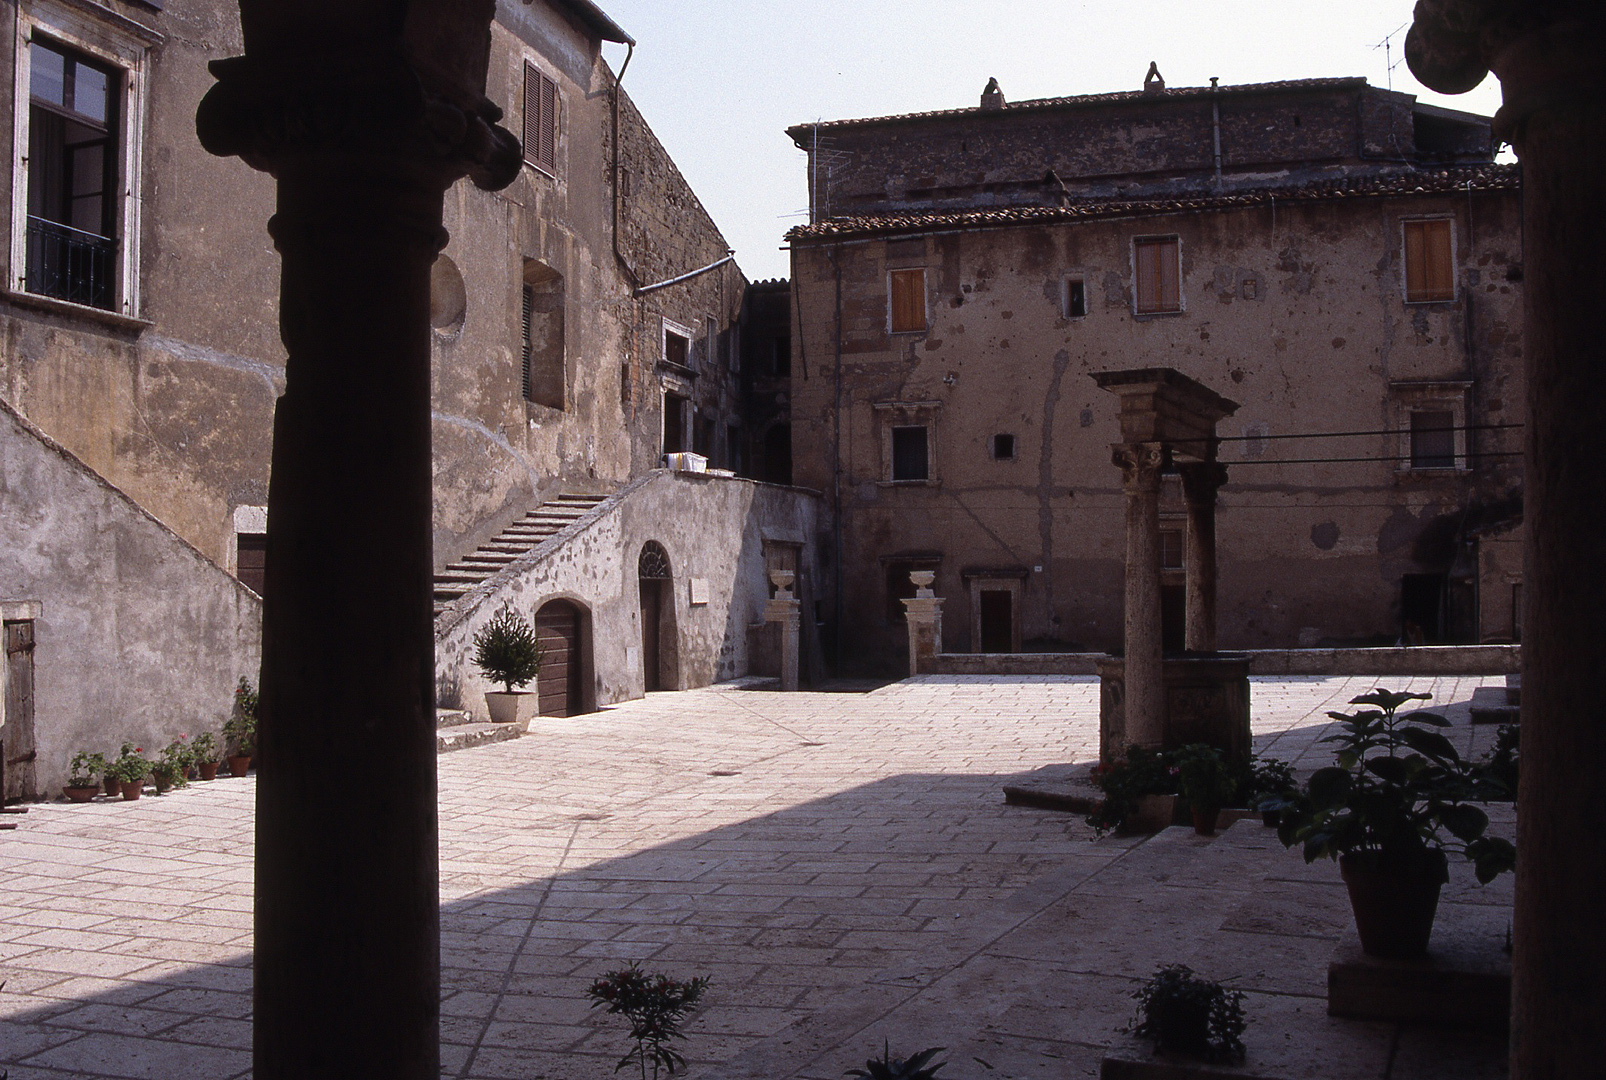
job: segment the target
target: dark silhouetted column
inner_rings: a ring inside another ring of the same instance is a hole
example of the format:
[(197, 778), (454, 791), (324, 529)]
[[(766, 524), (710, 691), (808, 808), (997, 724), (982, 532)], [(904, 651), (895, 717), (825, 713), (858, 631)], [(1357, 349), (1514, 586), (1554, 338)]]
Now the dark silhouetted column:
[(1449, 94), (1471, 90), (1491, 68), (1501, 79), (1504, 103), (1496, 118), (1496, 134), (1514, 145), (1522, 163), (1527, 417), (1525, 473), (1525, 608), (1523, 620), (1522, 755), (1514, 934), (1511, 1077), (1515, 1080), (1548, 1080), (1599, 1075), (1606, 1057), (1606, 941), (1601, 925), (1602, 897), (1606, 895), (1606, 842), (1599, 826), (1598, 796), (1606, 784), (1606, 532), (1599, 523), (1606, 503), (1606, 458), (1602, 458), (1600, 417), (1606, 413), (1606, 343), (1599, 314), (1606, 291), (1606, 220), (1601, 193), (1606, 170), (1606, 8), (1597, 0), (1422, 0), (1405, 47), (1412, 69), (1425, 84)]
[(438, 1079), (438, 885), (432, 617), (429, 270), (443, 244), (442, 194), (465, 173), (487, 188), (508, 184), (519, 169), (519, 148), (483, 94), (493, 3), (426, 0), (382, 6), (359, 0), (242, 0), (245, 56), (212, 64), (218, 80), (197, 111), (197, 131), (210, 153), (239, 156), (278, 180), (277, 211), (268, 228), (282, 257), (281, 332), (287, 349), (286, 392), (277, 404), (269, 495), (256, 829), (254, 1072), (256, 1080)]
[(1218, 490), (1227, 480), (1226, 468), (1214, 460), (1179, 465), (1187, 514), (1185, 563), (1186, 585), (1185, 649), (1194, 652), (1214, 652), (1217, 648), (1217, 579), (1216, 512)]

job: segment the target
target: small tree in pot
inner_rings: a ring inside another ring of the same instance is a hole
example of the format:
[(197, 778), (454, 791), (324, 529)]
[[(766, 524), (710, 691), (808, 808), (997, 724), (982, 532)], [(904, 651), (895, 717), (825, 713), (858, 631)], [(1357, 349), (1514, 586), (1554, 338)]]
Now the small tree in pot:
[(1400, 719), (1396, 711), (1409, 700), (1426, 700), (1428, 695), (1378, 689), (1350, 701), (1368, 707), (1352, 714), (1330, 712), (1344, 730), (1322, 741), (1339, 744), (1337, 765), (1314, 772), (1304, 793), (1261, 802), (1263, 808), (1280, 810), (1279, 837), (1286, 846), (1301, 844), (1307, 863), (1324, 856), (1337, 859), (1350, 895), (1363, 950), (1378, 957), (1409, 958), (1425, 955), (1441, 887), (1448, 879), (1447, 852), (1458, 852), (1474, 864), (1478, 881), (1486, 883), (1515, 866), (1515, 849), (1507, 839), (1487, 836), (1488, 814), (1471, 804), (1509, 796), (1500, 782), (1461, 758), (1448, 739), (1435, 729), (1450, 726), (1442, 715), (1419, 711)]
[(503, 691), (486, 692), (487, 707), (493, 722), (527, 722), (535, 715), (538, 696), (517, 690), (538, 677), (544, 651), (537, 633), (523, 617), (505, 607), (474, 637), (474, 662), (479, 671), (489, 679), (505, 686)]

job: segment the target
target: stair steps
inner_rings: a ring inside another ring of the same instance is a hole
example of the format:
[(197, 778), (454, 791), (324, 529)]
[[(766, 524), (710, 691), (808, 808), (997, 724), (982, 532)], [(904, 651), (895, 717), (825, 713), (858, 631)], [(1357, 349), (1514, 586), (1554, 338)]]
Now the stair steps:
[(446, 566), (434, 579), (434, 614), (438, 617), (447, 606), (588, 513), (608, 497), (604, 495), (564, 494), (528, 512), (479, 548)]
[(522, 725), (513, 723), (475, 723), (467, 711), (458, 709), (437, 709), (437, 754), (514, 739), (523, 735)]

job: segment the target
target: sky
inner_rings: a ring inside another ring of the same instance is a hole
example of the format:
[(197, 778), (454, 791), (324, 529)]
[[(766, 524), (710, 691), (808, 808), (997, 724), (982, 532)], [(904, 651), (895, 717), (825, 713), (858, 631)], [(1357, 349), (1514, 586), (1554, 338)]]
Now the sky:
[[(1204, 85), (1215, 75), (1223, 85), (1300, 78), (1361, 75), (1377, 86), (1391, 86), (1435, 104), (1491, 115), (1499, 107), (1499, 86), (1492, 75), (1474, 91), (1451, 99), (1417, 84), (1403, 60), (1403, 43), (1414, 0), (1144, 0), (1142, 4), (993, 0), (598, 0), (600, 6), (638, 42), (623, 84), (733, 248), (749, 280), (788, 276), (785, 230), (807, 220), (806, 157), (783, 132), (787, 126), (814, 121), (975, 106), (988, 79), (996, 77), (1008, 101), (1138, 89), (1152, 59), (1170, 87)], [(604, 54), (616, 72), (625, 60), (625, 47), (608, 44)]]

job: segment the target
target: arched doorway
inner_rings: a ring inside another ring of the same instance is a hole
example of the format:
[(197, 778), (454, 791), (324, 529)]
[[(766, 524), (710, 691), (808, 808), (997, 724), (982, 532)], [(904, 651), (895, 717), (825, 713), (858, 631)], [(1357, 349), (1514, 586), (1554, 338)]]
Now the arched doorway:
[(542, 606), (536, 614), (535, 627), (543, 648), (542, 664), (537, 678), (538, 712), (544, 716), (574, 716), (586, 711), (584, 690), (585, 624), (582, 611), (576, 604), (565, 600), (553, 600)]
[(644, 687), (647, 692), (678, 688), (678, 648), (671, 569), (667, 553), (659, 542), (649, 541), (643, 546), (638, 559), (638, 572), (642, 633), (642, 656)]

